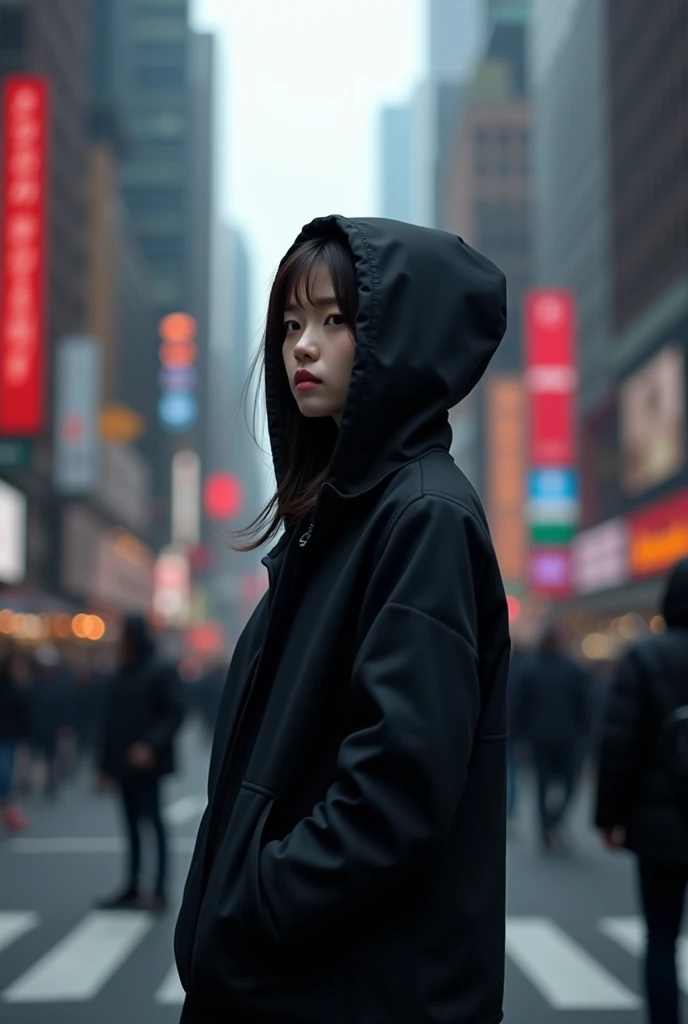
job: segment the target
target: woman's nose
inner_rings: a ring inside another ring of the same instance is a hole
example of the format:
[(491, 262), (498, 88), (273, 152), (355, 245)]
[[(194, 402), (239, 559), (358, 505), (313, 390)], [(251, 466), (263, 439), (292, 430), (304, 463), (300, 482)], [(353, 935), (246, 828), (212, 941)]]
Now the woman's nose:
[(313, 330), (307, 328), (300, 337), (294, 349), (296, 355), (300, 358), (317, 358), (317, 339)]

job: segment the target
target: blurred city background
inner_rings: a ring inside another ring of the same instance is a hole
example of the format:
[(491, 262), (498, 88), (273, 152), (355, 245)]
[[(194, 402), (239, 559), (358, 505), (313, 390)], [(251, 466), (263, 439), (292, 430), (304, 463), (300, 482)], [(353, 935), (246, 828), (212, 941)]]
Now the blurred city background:
[[(251, 436), (253, 395), (243, 388), (260, 333), (270, 273), (304, 221), (321, 214), (380, 215), (451, 230), (495, 261), (506, 273), (509, 291), (508, 333), (479, 389), (451, 413), (455, 457), (483, 498), (507, 590), (515, 642), (535, 645), (544, 622), (556, 617), (569, 652), (589, 674), (597, 707), (614, 664), (629, 642), (664, 629), (658, 603), (666, 572), (688, 549), (688, 4), (683, 0), (375, 0), (345, 4), (276, 0), (207, 0), (0, 0), (0, 654), (26, 652), (30, 714), (15, 779), (30, 828), (0, 840), (0, 1017), (10, 1024), (176, 1020), (181, 996), (171, 964), (171, 919), (122, 918), (116, 932), (90, 906), (119, 877), (122, 842), (113, 801), (94, 790), (92, 769), (106, 680), (116, 667), (123, 614), (139, 611), (154, 624), (160, 648), (178, 668), (190, 714), (179, 741), (184, 753), (166, 800), (178, 892), (201, 811), (213, 711), (236, 637), (267, 584), (260, 554), (232, 551), (228, 533), (251, 520), (270, 493), (269, 461)], [(563, 860), (538, 858), (528, 765), (510, 855), (508, 1022), (638, 1022), (642, 1016), (637, 963), (642, 938), (627, 864), (603, 854), (590, 830), (586, 777), (572, 813), (573, 855)], [(682, 948), (682, 985), (688, 993), (688, 945)]]

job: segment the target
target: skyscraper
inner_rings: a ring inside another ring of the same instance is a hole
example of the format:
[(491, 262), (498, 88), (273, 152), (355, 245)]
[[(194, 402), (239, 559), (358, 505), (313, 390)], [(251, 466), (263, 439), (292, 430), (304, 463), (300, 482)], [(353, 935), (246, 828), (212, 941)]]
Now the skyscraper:
[(188, 311), (191, 297), (190, 248), (187, 232), (190, 206), (190, 154), (191, 136), (189, 91), (191, 35), (188, 24), (188, 0), (172, 0), (165, 4), (152, 5), (142, 0), (121, 0), (110, 7), (116, 27), (108, 43), (114, 50), (112, 60), (117, 69), (116, 87), (120, 92), (129, 131), (130, 147), (123, 175), (125, 199), (132, 214), (135, 230), (145, 256), (152, 269), (155, 301), (161, 315), (174, 310)]
[(386, 106), (381, 115), (380, 190), (379, 204), (382, 216), (398, 220), (409, 221), (412, 216), (412, 188), (411, 177), (412, 155), (412, 111), (410, 105)]
[(429, 74), (433, 79), (448, 82), (455, 82), (465, 78), (472, 68), (479, 53), (481, 30), (479, 0), (430, 0), (429, 13)]
[(480, 0), (430, 0), (428, 8), (428, 23), (427, 79), (419, 85), (412, 103), (412, 127), (411, 218), (414, 222), (431, 226), (442, 226), (444, 215), (440, 183), (444, 175), (448, 144), (460, 105), (464, 83), (471, 77), (480, 49)]
[[(123, 128), (122, 194), (130, 216), (133, 234), (150, 269), (149, 286), (157, 322), (172, 311), (191, 315), (196, 320), (195, 365), (176, 377), (186, 377), (187, 384), (175, 379), (175, 395), (158, 389), (154, 371), (146, 382), (152, 407), (148, 413), (151, 429), (161, 428), (155, 464), (156, 539), (159, 546), (170, 541), (171, 462), (176, 450), (193, 449), (204, 463), (207, 454), (206, 393), (209, 322), (210, 241), (213, 187), (212, 112), (214, 53), (212, 36), (192, 32), (188, 24), (189, 0), (165, 0), (164, 4), (141, 0), (93, 0), (100, 8), (102, 27), (97, 47), (105, 102), (101, 104), (101, 117), (120, 114)], [(158, 398), (164, 395), (170, 404), (156, 409)], [(156, 339), (152, 339), (151, 350), (157, 351)]]

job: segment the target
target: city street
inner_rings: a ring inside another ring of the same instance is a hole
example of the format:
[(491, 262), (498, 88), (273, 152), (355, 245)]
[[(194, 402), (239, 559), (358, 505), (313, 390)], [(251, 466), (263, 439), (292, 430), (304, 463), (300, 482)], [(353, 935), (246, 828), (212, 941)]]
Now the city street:
[[(93, 901), (120, 883), (120, 840), (115, 807), (109, 797), (93, 793), (85, 780), (65, 791), (57, 803), (32, 805), (32, 829), (26, 837), (0, 840), (0, 986), (3, 1024), (120, 1024), (125, 1014), (129, 1024), (171, 1024), (178, 1019), (181, 997), (172, 962), (171, 941), (174, 913), (159, 921), (141, 912), (105, 914), (92, 910)], [(584, 799), (577, 809), (574, 832), (576, 853), (566, 859), (544, 859), (534, 852), (529, 826), (532, 816), (526, 792), (520, 833), (511, 844), (509, 859), (509, 899), (506, 1021), (514, 1024), (641, 1024), (637, 955), (642, 933), (633, 902), (631, 866), (625, 858), (609, 858), (585, 828)], [(169, 785), (166, 800), (173, 838), (175, 895), (179, 894), (203, 800), (206, 748), (193, 731), (185, 737), (185, 774)], [(688, 992), (688, 942), (683, 952), (683, 989)]]

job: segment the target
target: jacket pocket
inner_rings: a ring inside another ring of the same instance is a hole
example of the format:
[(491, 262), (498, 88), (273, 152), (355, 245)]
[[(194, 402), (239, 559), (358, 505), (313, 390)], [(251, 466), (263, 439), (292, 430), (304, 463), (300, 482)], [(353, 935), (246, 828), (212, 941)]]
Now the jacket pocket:
[(260, 835), (274, 802), (274, 794), (245, 781), (241, 786), (214, 860), (201, 905), (192, 959), (192, 990), (205, 997), (210, 992), (217, 992), (226, 985), (242, 955), (242, 951), (252, 946), (260, 932), (260, 922), (254, 919), (249, 888), (258, 869), (252, 867), (251, 860), (260, 844)]
[(270, 815), (276, 798), (268, 791), (245, 781), (240, 790), (232, 814), (216, 858), (202, 906), (193, 954), (191, 991), (200, 1002), (242, 1019), (293, 1020), (303, 1024), (345, 1024), (349, 963), (348, 950), (337, 934), (321, 936), (319, 942), (306, 945), (282, 945), (275, 942), (262, 906), (260, 859), (266, 840), (270, 836)]

